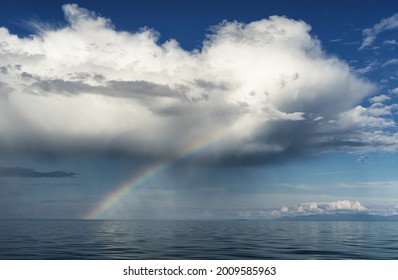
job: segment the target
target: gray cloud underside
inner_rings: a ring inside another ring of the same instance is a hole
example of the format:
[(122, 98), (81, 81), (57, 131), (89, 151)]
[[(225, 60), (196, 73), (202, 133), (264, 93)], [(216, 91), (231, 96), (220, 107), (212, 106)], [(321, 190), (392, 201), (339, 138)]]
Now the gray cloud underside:
[(44, 172), (42, 172), (31, 169), (16, 167), (0, 167), (0, 177), (20, 177), (41, 178), (57, 178), (72, 177), (77, 174), (76, 173), (60, 171)]
[(1, 82), (0, 83), (0, 102), (2, 102), (3, 100), (3, 102), (8, 100), (9, 93), (10, 94), (13, 90), (13, 89), (5, 83)]
[[(37, 81), (32, 84), (33, 89), (37, 89), (39, 94), (54, 94), (54, 93), (70, 95), (87, 94), (98, 94), (113, 97), (130, 98), (147, 105), (149, 108), (151, 104), (156, 103), (156, 98), (169, 98), (181, 100), (183, 102), (191, 103), (207, 99), (208, 95), (204, 93), (199, 97), (190, 97), (186, 94), (191, 89), (187, 86), (183, 85), (178, 85), (172, 88), (169, 86), (141, 80), (142, 81), (109, 81), (103, 86), (93, 86), (80, 81), (67, 81), (60, 79), (55, 79), (53, 80), (49, 80)], [(226, 89), (226, 87), (215, 85), (208, 83), (197, 81), (197, 84), (209, 91), (213, 88), (219, 88)]]

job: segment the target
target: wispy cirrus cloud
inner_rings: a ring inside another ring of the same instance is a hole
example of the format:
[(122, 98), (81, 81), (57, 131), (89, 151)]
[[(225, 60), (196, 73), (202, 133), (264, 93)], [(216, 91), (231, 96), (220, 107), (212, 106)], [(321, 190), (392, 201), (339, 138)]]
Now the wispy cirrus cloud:
[(383, 44), (388, 45), (398, 45), (398, 42), (394, 39), (392, 40), (387, 40), (383, 41)]
[(392, 59), (390, 59), (383, 64), (382, 67), (391, 66), (389, 65), (394, 65), (398, 64), (398, 59), (394, 58)]
[[(372, 27), (371, 28), (367, 28), (362, 31), (364, 38), (361, 45), (359, 49), (364, 49), (364, 48), (372, 46), (374, 42), (379, 34), (385, 31), (391, 30), (398, 29), (398, 12), (390, 17), (386, 18), (383, 18), (380, 22), (376, 24)], [(387, 42), (394, 43), (394, 41), (393, 41), (389, 41)]]

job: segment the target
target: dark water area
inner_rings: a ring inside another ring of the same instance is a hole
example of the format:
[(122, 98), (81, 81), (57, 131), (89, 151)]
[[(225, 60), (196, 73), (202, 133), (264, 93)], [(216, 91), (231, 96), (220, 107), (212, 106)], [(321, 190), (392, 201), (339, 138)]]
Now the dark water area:
[(328, 221), (162, 221), (64, 220), (0, 220), (0, 259), (158, 259), (285, 259), (292, 260), (305, 259), (398, 259), (398, 222)]

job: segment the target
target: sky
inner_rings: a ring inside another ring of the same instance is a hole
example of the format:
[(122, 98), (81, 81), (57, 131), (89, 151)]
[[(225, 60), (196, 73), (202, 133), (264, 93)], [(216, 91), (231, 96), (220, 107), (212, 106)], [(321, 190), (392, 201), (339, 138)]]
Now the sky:
[(0, 12), (0, 218), (89, 219), (227, 219), (234, 218), (267, 219), (293, 215), (355, 213), (398, 215), (398, 67), (398, 3), (394, 1), (349, 1), (345, 3), (310, 1), (207, 1), (189, 3), (185, 1), (80, 1), (72, 4), (59, 1), (5, 1)]

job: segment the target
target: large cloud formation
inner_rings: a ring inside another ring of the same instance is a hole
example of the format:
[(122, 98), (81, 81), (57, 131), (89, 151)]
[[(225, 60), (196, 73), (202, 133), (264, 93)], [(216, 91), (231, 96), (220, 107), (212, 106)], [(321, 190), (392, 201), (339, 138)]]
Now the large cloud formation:
[[(382, 132), (383, 128), (396, 125), (382, 116), (369, 113), (371, 109), (358, 106), (362, 100), (374, 92), (374, 86), (354, 74), (346, 63), (324, 53), (318, 40), (309, 34), (311, 27), (304, 22), (276, 16), (246, 24), (237, 22), (223, 22), (212, 29), (200, 50), (186, 51), (173, 38), (159, 45), (157, 31), (145, 28), (135, 33), (114, 30), (111, 21), (74, 4), (63, 5), (67, 25), (57, 30), (37, 24), (37, 33), (24, 39), (12, 34), (5, 28), (0, 29), (0, 149), (14, 152), (77, 152), (86, 151), (124, 154), (147, 157), (176, 157), (184, 147), (190, 147), (191, 143), (219, 140), (202, 153), (203, 158), (227, 162), (240, 161), (264, 162), (290, 156), (306, 151), (318, 151), (322, 149), (354, 149), (365, 146), (374, 139), (387, 142), (396, 147), (396, 136)], [(374, 109), (392, 110), (373, 100)], [(378, 127), (373, 130), (366, 129), (376, 123)]]

